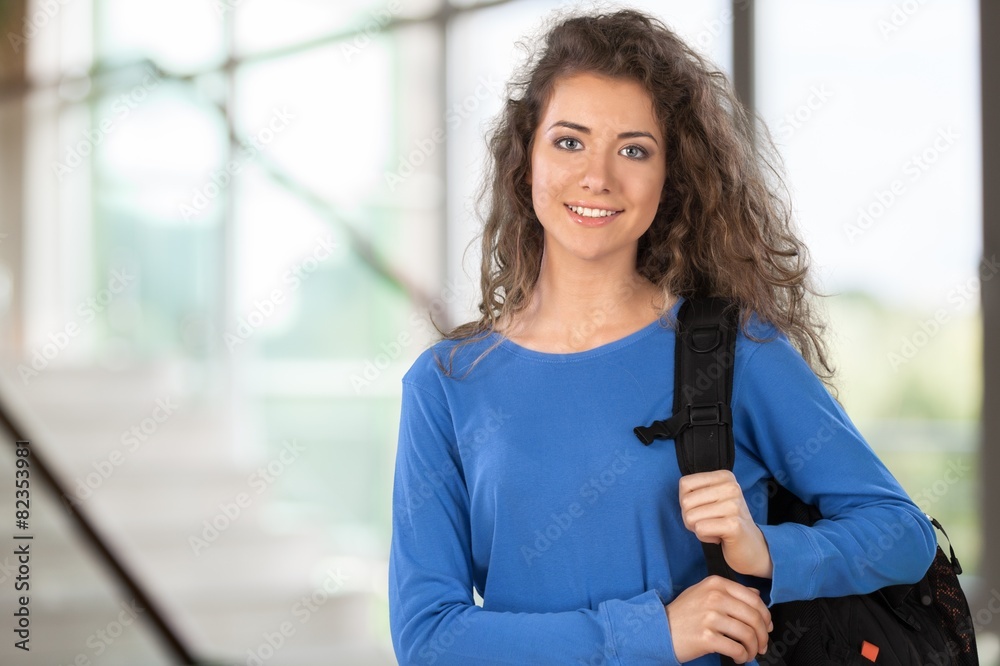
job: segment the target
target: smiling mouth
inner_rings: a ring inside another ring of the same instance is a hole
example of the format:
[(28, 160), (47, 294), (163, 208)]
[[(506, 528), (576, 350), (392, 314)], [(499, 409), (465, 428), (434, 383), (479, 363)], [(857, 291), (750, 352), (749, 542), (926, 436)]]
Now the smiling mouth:
[(620, 210), (589, 208), (566, 204), (566, 207), (581, 217), (598, 219), (615, 215), (623, 211)]
[(576, 224), (587, 227), (601, 227), (609, 224), (619, 216), (624, 211), (620, 210), (615, 211), (608, 209), (594, 209), (577, 206), (573, 206), (566, 204), (565, 207), (570, 217)]

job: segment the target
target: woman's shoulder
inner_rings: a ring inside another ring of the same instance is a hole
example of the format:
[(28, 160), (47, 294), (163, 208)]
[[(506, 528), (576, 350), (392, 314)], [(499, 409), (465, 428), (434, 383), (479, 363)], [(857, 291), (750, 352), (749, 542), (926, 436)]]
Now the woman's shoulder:
[(737, 339), (738, 352), (742, 346), (752, 353), (765, 345), (783, 344), (790, 344), (787, 335), (773, 323), (763, 319), (755, 313), (751, 312), (740, 326)]
[(829, 390), (789, 336), (776, 325), (752, 314), (737, 337), (736, 354), (734, 365), (734, 403), (749, 393), (757, 394), (762, 392), (772, 394), (779, 393), (787, 397), (797, 396), (803, 398), (807, 396), (824, 401), (830, 397)]
[(735, 366), (737, 377), (744, 372), (773, 372), (788, 368), (789, 364), (796, 366), (807, 365), (801, 354), (791, 341), (786, 333), (773, 323), (762, 319), (752, 312), (741, 327), (737, 338)]
[(489, 330), (456, 338), (442, 338), (428, 344), (415, 359), (403, 377), (403, 382), (417, 385), (425, 388), (440, 387), (448, 377), (460, 377), (468, 371), (482, 353), (486, 351), (495, 340), (495, 336)]

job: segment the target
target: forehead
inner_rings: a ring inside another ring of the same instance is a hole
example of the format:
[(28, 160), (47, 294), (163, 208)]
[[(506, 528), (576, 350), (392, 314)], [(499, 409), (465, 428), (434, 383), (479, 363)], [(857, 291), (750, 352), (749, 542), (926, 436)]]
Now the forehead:
[(546, 130), (553, 121), (562, 120), (574, 122), (599, 130), (603, 128), (618, 130), (644, 130), (658, 135), (658, 125), (651, 96), (640, 83), (629, 79), (614, 78), (592, 73), (579, 73), (560, 77), (556, 79), (540, 119)]

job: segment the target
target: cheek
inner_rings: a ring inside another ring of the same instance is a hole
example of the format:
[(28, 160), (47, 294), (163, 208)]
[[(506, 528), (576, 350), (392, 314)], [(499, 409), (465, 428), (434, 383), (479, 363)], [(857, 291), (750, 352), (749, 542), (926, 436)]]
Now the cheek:
[(664, 177), (660, 175), (648, 176), (641, 181), (634, 183), (639, 186), (638, 192), (641, 192), (637, 197), (643, 201), (645, 206), (648, 206), (655, 210), (659, 203), (663, 195)]
[(573, 175), (565, 166), (549, 162), (545, 160), (533, 160), (531, 170), (532, 199), (536, 205), (548, 205), (556, 201), (561, 201), (561, 193), (565, 191), (567, 184)]

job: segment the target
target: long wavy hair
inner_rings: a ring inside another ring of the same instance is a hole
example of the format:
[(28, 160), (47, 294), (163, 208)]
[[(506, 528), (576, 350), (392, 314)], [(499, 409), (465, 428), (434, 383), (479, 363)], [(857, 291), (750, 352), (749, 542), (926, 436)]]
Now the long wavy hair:
[[(636, 81), (650, 94), (665, 143), (668, 171), (659, 206), (651, 225), (638, 241), (636, 271), (663, 291), (666, 316), (672, 294), (729, 297), (740, 307), (742, 329), (748, 336), (751, 313), (785, 333), (814, 371), (831, 389), (833, 373), (822, 335), (825, 326), (812, 305), (808, 252), (794, 228), (787, 189), (781, 176), (780, 161), (767, 128), (737, 100), (726, 77), (659, 20), (632, 9), (558, 18), (507, 86), (506, 101), (487, 132), (489, 154), (476, 203), (482, 220), (479, 318), (444, 332), (434, 324), (443, 339), (462, 341), (451, 349), (447, 368), (438, 357), (437, 364), (450, 377), (455, 354), (462, 346), (487, 337), (499, 323), (527, 307), (539, 274), (543, 248), (543, 229), (534, 212), (528, 172), (535, 131), (558, 78), (583, 72)], [(499, 339), (479, 356), (469, 370), (500, 343)]]

